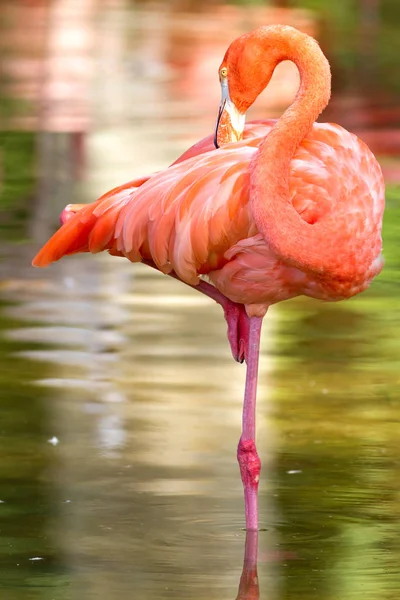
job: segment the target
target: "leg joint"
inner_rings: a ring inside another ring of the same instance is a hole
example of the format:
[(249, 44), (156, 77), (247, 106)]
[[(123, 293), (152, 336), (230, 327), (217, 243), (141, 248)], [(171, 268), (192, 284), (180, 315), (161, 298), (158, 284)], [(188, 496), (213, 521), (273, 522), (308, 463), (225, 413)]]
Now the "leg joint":
[(241, 438), (239, 442), (237, 453), (237, 457), (240, 469), (242, 481), (244, 486), (250, 486), (254, 488), (258, 488), (261, 468), (261, 462), (257, 452), (256, 446), (254, 440), (244, 440)]

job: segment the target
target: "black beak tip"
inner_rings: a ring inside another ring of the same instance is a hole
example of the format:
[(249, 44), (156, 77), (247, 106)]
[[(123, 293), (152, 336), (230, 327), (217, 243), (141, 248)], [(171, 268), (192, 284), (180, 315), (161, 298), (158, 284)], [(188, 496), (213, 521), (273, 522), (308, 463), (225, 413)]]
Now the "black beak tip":
[(217, 120), (215, 128), (214, 143), (215, 148), (218, 149), (219, 147), (217, 139), (218, 130), (220, 121), (226, 102), (226, 100), (224, 100), (220, 106), (218, 112)]

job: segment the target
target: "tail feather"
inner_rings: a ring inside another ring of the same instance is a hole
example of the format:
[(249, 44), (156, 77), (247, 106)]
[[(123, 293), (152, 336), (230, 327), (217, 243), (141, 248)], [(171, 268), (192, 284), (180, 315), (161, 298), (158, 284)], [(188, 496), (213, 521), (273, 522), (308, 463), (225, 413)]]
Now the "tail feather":
[(33, 266), (40, 267), (45, 267), (67, 255), (89, 251), (89, 238), (98, 218), (94, 215), (85, 215), (80, 213), (87, 213), (89, 207), (85, 207), (66, 222), (50, 239), (38, 253), (32, 262)]
[(32, 265), (38, 267), (45, 267), (67, 255), (87, 252), (96, 253), (107, 250), (116, 255), (122, 255), (115, 246), (115, 227), (119, 214), (123, 207), (131, 198), (132, 193), (147, 179), (143, 178), (117, 188), (108, 193), (92, 204), (85, 205), (74, 214), (70, 215), (68, 219), (43, 247), (32, 261)]

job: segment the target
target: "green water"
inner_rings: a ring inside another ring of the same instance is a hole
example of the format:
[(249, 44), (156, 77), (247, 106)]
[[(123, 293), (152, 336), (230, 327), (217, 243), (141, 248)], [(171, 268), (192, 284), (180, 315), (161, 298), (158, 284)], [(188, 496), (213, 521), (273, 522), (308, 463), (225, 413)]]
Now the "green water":
[[(32, 249), (21, 250), (1, 288), (0, 335), (1, 392), (0, 415), (0, 596), (11, 600), (40, 599), (46, 600), (130, 598), (236, 599), (244, 551), (242, 491), (234, 452), (239, 435), (244, 368), (231, 360), (220, 308), (177, 283), (124, 261), (105, 257), (80, 257), (64, 261), (47, 271), (31, 271), (28, 262)], [(400, 586), (400, 548), (399, 341), (400, 337), (399, 270), (400, 191), (390, 188), (385, 223), (385, 270), (368, 292), (348, 302), (326, 305), (303, 298), (274, 308), (265, 323), (258, 404), (258, 445), (263, 464), (260, 492), (261, 522), (258, 573), (261, 599), (396, 600)]]

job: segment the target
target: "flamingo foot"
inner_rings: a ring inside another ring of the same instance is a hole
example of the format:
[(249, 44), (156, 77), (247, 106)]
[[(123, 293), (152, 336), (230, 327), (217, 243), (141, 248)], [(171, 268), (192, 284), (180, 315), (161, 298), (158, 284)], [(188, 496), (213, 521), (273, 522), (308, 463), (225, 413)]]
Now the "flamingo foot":
[(246, 312), (244, 305), (231, 301), (212, 285), (204, 281), (200, 281), (200, 283), (194, 288), (216, 301), (223, 309), (225, 319), (228, 325), (228, 330), (227, 335), (233, 357), (237, 362), (242, 363), (247, 360), (249, 344), (250, 320)]
[[(209, 297), (219, 304), (223, 309), (225, 319), (228, 325), (228, 330), (227, 335), (233, 357), (237, 362), (242, 363), (246, 360), (247, 361), (249, 346), (250, 320), (246, 312), (244, 305), (233, 302), (224, 295), (214, 286), (204, 280), (200, 280), (200, 282), (195, 286), (182, 282)], [(75, 207), (81, 205), (68, 205), (64, 211), (64, 220), (70, 218), (71, 213), (76, 212)], [(157, 266), (152, 261), (147, 259), (142, 259), (143, 263), (157, 270)], [(167, 274), (177, 280), (182, 281), (174, 272)]]
[(222, 306), (224, 311), (224, 316), (228, 326), (228, 330), (227, 335), (233, 357), (237, 362), (242, 363), (247, 360), (249, 344), (249, 318), (247, 315), (244, 305), (235, 303), (227, 299), (227, 302)]

